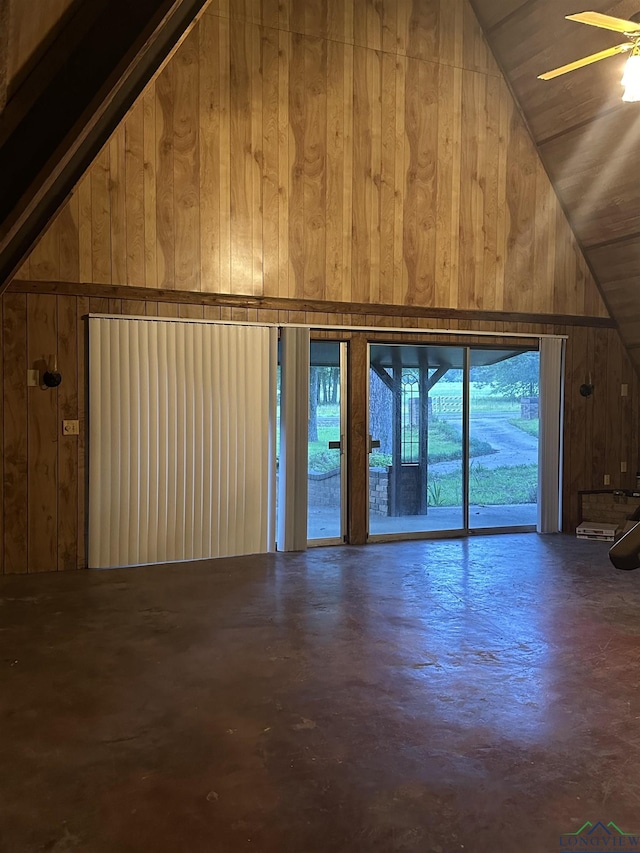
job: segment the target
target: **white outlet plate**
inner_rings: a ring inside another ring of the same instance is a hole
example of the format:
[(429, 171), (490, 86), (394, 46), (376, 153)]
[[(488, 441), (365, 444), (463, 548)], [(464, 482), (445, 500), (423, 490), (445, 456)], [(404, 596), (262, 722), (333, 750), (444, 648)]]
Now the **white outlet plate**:
[(64, 435), (79, 435), (79, 420), (63, 420), (62, 431)]
[(622, 461), (620, 464), (620, 469), (621, 473), (626, 473), (627, 471), (627, 463), (626, 461)]
[(605, 474), (603, 480), (604, 478), (604, 485), (610, 485), (611, 479), (609, 474)]
[(27, 370), (27, 387), (39, 387), (40, 383), (40, 375), (38, 370)]
[(621, 385), (621, 396), (624, 397), (628, 396), (628, 384), (624, 383), (622, 384)]

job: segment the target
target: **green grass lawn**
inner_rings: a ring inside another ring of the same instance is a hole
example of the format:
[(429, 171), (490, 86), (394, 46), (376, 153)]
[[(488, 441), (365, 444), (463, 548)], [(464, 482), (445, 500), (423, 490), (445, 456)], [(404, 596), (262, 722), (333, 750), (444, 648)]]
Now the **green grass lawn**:
[[(428, 443), (428, 460), (430, 464), (462, 458), (462, 442), (460, 433), (446, 421), (431, 419), (429, 424)], [(340, 455), (338, 450), (328, 450), (327, 442), (341, 439), (339, 427), (318, 427), (318, 441), (308, 444), (309, 469), (318, 473), (328, 472), (339, 467)], [(470, 440), (470, 456), (475, 457), (495, 452), (489, 443), (475, 439)], [(391, 464), (391, 454), (373, 453), (370, 458), (370, 467), (384, 467)], [(415, 439), (417, 431), (413, 431)]]
[(523, 419), (510, 419), (509, 423), (521, 430), (533, 436), (538, 437), (539, 435), (539, 419), (531, 419), (527, 420)]
[[(484, 505), (512, 505), (537, 502), (538, 469), (536, 464), (500, 467), (492, 470), (472, 463), (470, 477), (470, 503)], [(430, 506), (460, 506), (462, 501), (462, 479), (461, 472), (453, 472), (449, 474), (433, 475), (428, 481), (428, 500)]]

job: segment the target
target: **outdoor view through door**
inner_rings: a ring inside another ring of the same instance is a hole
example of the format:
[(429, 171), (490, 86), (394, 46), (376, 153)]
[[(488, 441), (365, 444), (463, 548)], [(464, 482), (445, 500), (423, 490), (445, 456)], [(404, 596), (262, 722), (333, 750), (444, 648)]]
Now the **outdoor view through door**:
[(370, 416), (369, 536), (528, 526), (537, 524), (538, 352), (445, 346), (375, 345), (370, 346), (369, 407)]
[(345, 428), (344, 395), (342, 387), (345, 345), (337, 342), (312, 341), (310, 348), (310, 381), (308, 447), (308, 516), (307, 533), (309, 541), (317, 543), (342, 542), (344, 529), (345, 459)]

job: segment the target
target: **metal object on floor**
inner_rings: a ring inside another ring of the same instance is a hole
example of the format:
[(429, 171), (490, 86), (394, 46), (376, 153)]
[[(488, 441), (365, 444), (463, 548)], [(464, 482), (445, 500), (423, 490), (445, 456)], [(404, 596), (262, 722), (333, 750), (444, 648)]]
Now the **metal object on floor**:
[(632, 570), (640, 568), (640, 523), (638, 523), (615, 543), (609, 551), (609, 556), (613, 565), (618, 569), (623, 570)]

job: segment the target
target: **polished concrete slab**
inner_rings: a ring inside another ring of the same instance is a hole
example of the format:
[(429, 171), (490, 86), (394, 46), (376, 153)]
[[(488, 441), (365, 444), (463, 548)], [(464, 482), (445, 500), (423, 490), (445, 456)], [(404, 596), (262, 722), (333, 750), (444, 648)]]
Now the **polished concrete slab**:
[(605, 544), (529, 534), (311, 550), (307, 553), (137, 569), (7, 578), (0, 580), (0, 849), (5, 853), (205, 853), (315, 853), (487, 851), (554, 852), (588, 821), (614, 824), (629, 833), (640, 829), (640, 572), (618, 573), (609, 565)]

